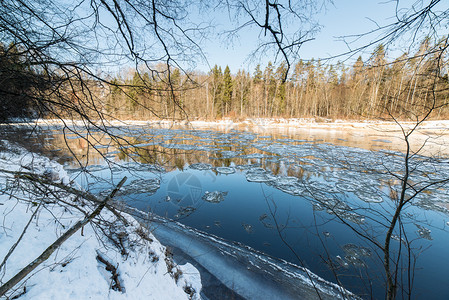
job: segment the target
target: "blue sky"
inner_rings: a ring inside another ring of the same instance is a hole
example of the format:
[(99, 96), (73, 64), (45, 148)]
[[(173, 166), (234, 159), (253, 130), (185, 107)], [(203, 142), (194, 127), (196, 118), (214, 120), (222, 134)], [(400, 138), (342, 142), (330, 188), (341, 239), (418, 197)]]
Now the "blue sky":
[[(349, 50), (347, 45), (343, 41), (338, 41), (338, 37), (363, 33), (376, 28), (376, 24), (383, 25), (393, 21), (392, 17), (395, 13), (395, 1), (351, 0), (335, 0), (333, 5), (328, 6), (325, 12), (318, 16), (318, 21), (323, 27), (317, 35), (315, 40), (304, 44), (301, 49), (301, 55), (302, 59), (323, 58), (340, 54)], [(233, 74), (239, 69), (244, 69), (248, 70), (252, 73), (257, 62), (253, 62), (247, 58), (256, 44), (257, 32), (252, 32), (243, 32), (238, 40), (231, 43), (222, 39), (218, 39), (210, 43), (205, 49), (210, 66), (212, 66), (216, 64), (223, 67), (229, 65)], [(270, 61), (274, 61), (274, 57), (267, 56), (262, 59), (261, 64), (263, 65)], [(226, 16), (220, 16), (216, 19), (219, 22), (227, 23)], [(415, 1), (401, 1), (403, 7), (409, 6)], [(367, 40), (352, 43), (353, 48), (367, 41)], [(202, 65), (197, 67), (202, 70), (206, 70), (208, 66)]]

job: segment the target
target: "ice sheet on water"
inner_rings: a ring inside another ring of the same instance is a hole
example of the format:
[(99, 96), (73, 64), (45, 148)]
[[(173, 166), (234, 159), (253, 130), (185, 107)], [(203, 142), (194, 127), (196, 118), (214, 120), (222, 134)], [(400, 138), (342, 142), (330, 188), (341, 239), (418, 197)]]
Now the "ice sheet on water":
[(288, 176), (277, 176), (271, 181), (267, 182), (268, 185), (275, 187), (275, 188), (280, 190), (291, 195), (295, 195), (295, 196), (303, 194), (305, 190), (304, 184), (297, 179), (299, 178)]
[(417, 196), (417, 197), (413, 203), (413, 205), (415, 205), (421, 208), (426, 210), (430, 210), (440, 212), (445, 214), (449, 214), (449, 210), (445, 206), (441, 205), (442, 203), (438, 195), (428, 195), (422, 196), (421, 194)]
[(223, 201), (224, 201), (225, 197), (228, 193), (227, 191), (224, 192), (220, 191), (216, 191), (210, 192), (206, 191), (202, 198), (204, 201), (212, 203), (219, 203)]
[(268, 182), (273, 181), (277, 178), (268, 171), (262, 168), (253, 168), (248, 170), (247, 169), (246, 176), (247, 181), (252, 182)]
[(210, 170), (214, 167), (210, 164), (206, 163), (194, 163), (189, 166), (189, 168), (197, 170)]
[(347, 260), (345, 260), (339, 255), (337, 255), (335, 259), (336, 264), (344, 268), (348, 268), (349, 266), (348, 262), (345, 261)]
[(225, 174), (231, 174), (235, 173), (235, 169), (232, 167), (217, 167), (216, 170), (218, 173)]
[(289, 146), (281, 144), (271, 144), (269, 145), (260, 147), (260, 150), (271, 153), (279, 155), (284, 156), (288, 155), (289, 151), (289, 147), (292, 147), (290, 146)]
[(108, 169), (109, 167), (109, 166), (105, 164), (106, 165), (90, 165), (86, 167), (86, 170), (90, 172), (96, 172)]
[(277, 176), (272, 182), (273, 185), (278, 186), (294, 184), (297, 184), (299, 181), (297, 177), (289, 176)]
[(155, 164), (148, 164), (136, 162), (132, 162), (125, 164), (121, 165), (122, 169), (127, 170), (138, 171), (147, 172), (160, 173), (164, 173), (167, 171), (161, 165)]
[(171, 149), (176, 149), (189, 151), (194, 150), (198, 150), (198, 146), (194, 145), (182, 144), (169, 143), (171, 144), (161, 143), (160, 145), (166, 148)]
[(288, 138), (284, 138), (282, 139), (277, 139), (276, 141), (280, 143), (288, 143), (286, 144), (291, 143), (295, 143), (296, 141), (296, 140)]
[(219, 150), (220, 149), (214, 146), (208, 145), (202, 146), (204, 145), (198, 145), (196, 150), (199, 151), (211, 152), (215, 152)]
[(151, 142), (142, 143), (131, 146), (133, 147), (142, 147), (155, 146), (160, 144), (160, 140), (155, 140)]
[(105, 170), (115, 173), (123, 172), (123, 171), (132, 169), (133, 171), (137, 170), (136, 165), (137, 167), (137, 163), (126, 163), (122, 164), (116, 163), (110, 163), (112, 164), (96, 165), (91, 165), (84, 168), (83, 167), (79, 168), (69, 168), (71, 167), (64, 168), (70, 173), (81, 172), (85, 171), (92, 172), (97, 172)]
[(256, 139), (256, 135), (254, 134), (246, 133), (242, 133), (244, 134), (241, 134), (237, 140), (241, 140), (240, 141), (248, 143), (249, 142), (254, 141), (252, 140)]
[(276, 188), (288, 194), (296, 196), (303, 195), (305, 192), (306, 191), (303, 184), (298, 182), (298, 183), (289, 184), (285, 184), (276, 186)]
[[(306, 269), (281, 260), (272, 258), (246, 246), (236, 243), (230, 243), (217, 237), (202, 233), (175, 222), (168, 222), (157, 218), (154, 233), (157, 238), (166, 245), (179, 249), (192, 258), (220, 281), (240, 296), (247, 299), (327, 299), (358, 299), (355, 295), (332, 283), (326, 281)], [(316, 294), (317, 288), (320, 295)]]
[(246, 159), (260, 159), (273, 157), (265, 154), (257, 153), (253, 153), (251, 154), (243, 155), (239, 156), (239, 158)]
[(348, 181), (344, 180), (346, 181), (340, 181), (336, 183), (336, 187), (339, 191), (348, 192), (355, 192), (357, 189), (357, 185), (352, 183), (353, 182)]
[(235, 166), (235, 169), (240, 170), (247, 170), (255, 168), (257, 168), (261, 167), (261, 164), (260, 163), (256, 163), (254, 164), (238, 165)]
[[(123, 186), (116, 194), (116, 196), (125, 196), (135, 194), (145, 194), (143, 193), (154, 194), (160, 187), (160, 180), (157, 178), (150, 178), (148, 179), (136, 179), (132, 181), (128, 184)], [(111, 193), (113, 189), (105, 190), (99, 193), (102, 196), (107, 196)]]
[(324, 209), (325, 209), (323, 205), (320, 204), (320, 202), (313, 202), (312, 200), (312, 207), (314, 211), (324, 211)]
[(323, 180), (312, 180), (307, 182), (306, 184), (309, 190), (316, 191), (314, 190), (321, 191), (325, 191), (329, 193), (334, 193), (338, 192), (338, 190), (333, 182), (329, 181), (329, 178), (327, 181)]
[(359, 190), (355, 192), (355, 195), (361, 200), (368, 203), (380, 203), (384, 201), (382, 197), (376, 192), (378, 191), (370, 191), (372, 192), (365, 190)]
[(405, 245), (407, 245), (407, 241), (404, 238), (394, 234), (392, 234), (391, 237), (391, 239), (398, 241), (400, 241)]
[(217, 152), (221, 157), (222, 158), (232, 158), (236, 157), (240, 155), (240, 151), (221, 151)]

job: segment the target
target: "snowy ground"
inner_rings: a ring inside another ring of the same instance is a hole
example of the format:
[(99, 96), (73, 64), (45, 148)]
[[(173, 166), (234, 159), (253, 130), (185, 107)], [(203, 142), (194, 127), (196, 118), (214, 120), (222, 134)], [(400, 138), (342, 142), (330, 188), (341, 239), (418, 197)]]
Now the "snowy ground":
[[(95, 220), (94, 224), (90, 223), (71, 237), (43, 263), (36, 268), (33, 272), (2, 297), (11, 298), (20, 294), (19, 299), (200, 299), (201, 283), (199, 272), (191, 265), (175, 265), (169, 252), (148, 232), (137, 223), (131, 216), (123, 214), (128, 224), (126, 225), (105, 208)], [(61, 191), (56, 188), (44, 191), (39, 190), (42, 186), (19, 180), (12, 175), (0, 171), (0, 285), (5, 284), (10, 278), (35, 259), (50, 245), (69, 228), (84, 218), (85, 214), (94, 210), (96, 206), (87, 201)], [(6, 142), (0, 140), (0, 170), (21, 171), (47, 175), (58, 183), (70, 184), (67, 175), (60, 165), (44, 157), (32, 154), (11, 146)], [(117, 280), (113, 281), (113, 271), (106, 267), (106, 262), (116, 268)], [(13, 248), (17, 242), (17, 247), (10, 253)], [(22, 190), (28, 187), (30, 192)]]
[[(223, 127), (236, 128), (244, 126), (269, 128), (290, 127), (312, 128), (321, 129), (348, 129), (352, 128), (359, 129), (392, 130), (399, 130), (398, 123), (379, 120), (342, 120), (338, 119), (334, 120), (328, 119), (302, 118), (250, 118), (239, 121), (224, 118), (215, 121), (193, 120), (187, 121), (159, 120), (112, 120), (106, 123), (113, 126), (124, 126), (128, 125), (132, 126), (143, 125), (157, 125), (170, 127), (180, 125), (187, 125), (195, 128), (208, 127)], [(449, 130), (449, 120), (430, 120), (424, 122), (420, 125), (420, 129), (435, 130)], [(60, 124), (85, 126), (83, 121), (51, 119), (40, 119), (30, 122), (39, 125)], [(407, 128), (415, 125), (415, 122), (400, 122), (401, 125)], [(29, 125), (31, 123), (18, 123), (16, 125), (24, 124)], [(102, 119), (101, 125), (105, 123)]]

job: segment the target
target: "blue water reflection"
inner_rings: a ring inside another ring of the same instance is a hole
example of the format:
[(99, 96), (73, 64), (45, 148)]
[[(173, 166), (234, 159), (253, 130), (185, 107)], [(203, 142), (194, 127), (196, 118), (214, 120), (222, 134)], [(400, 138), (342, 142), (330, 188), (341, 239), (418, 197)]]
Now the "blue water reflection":
[[(400, 188), (400, 177), (404, 170), (402, 153), (390, 150), (371, 151), (346, 145), (304, 139), (300, 136), (278, 137), (235, 131), (225, 133), (209, 130), (154, 130), (147, 136), (137, 129), (131, 132), (140, 137), (135, 141), (136, 152), (130, 154), (136, 161), (132, 161), (125, 154), (127, 148), (115, 146), (106, 149), (113, 164), (106, 165), (97, 160), (98, 165), (88, 167), (90, 174), (79, 175), (76, 164), (68, 165), (78, 182), (94, 193), (106, 192), (125, 175), (131, 178), (118, 196), (131, 206), (143, 211), (152, 212), (225, 239), (242, 243), (276, 257), (282, 258), (308, 268), (325, 279), (336, 282), (365, 298), (384, 298), (385, 291), (382, 247)], [(401, 251), (402, 257), (398, 265), (398, 278), (404, 288), (412, 284), (412, 298), (421, 298), (428, 294), (434, 299), (449, 299), (449, 284), (447, 251), (449, 244), (448, 227), (449, 215), (448, 210), (449, 196), (444, 184), (434, 184), (428, 191), (419, 193), (403, 211), (401, 225), (396, 227), (390, 246), (393, 254)], [(449, 177), (449, 167), (432, 158), (416, 156), (412, 162), (411, 184), (417, 190), (432, 182)], [(167, 156), (161, 156), (161, 149), (168, 151)], [(406, 297), (408, 290), (402, 290), (400, 294)], [(410, 253), (405, 249), (407, 244), (411, 245)], [(158, 155), (159, 161), (149, 160)]]

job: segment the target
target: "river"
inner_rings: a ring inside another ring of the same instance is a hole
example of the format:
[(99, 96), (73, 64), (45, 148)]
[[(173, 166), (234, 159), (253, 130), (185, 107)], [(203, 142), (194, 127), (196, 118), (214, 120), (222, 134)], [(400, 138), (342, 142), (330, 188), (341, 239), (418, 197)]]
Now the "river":
[[(75, 181), (94, 194), (105, 195), (124, 175), (129, 177), (128, 183), (119, 193), (119, 198), (140, 211), (154, 213), (230, 242), (234, 241), (266, 254), (306, 268), (328, 281), (338, 283), (363, 298), (383, 299), (385, 294), (385, 273), (383, 265), (385, 236), (401, 191), (401, 179), (405, 171), (404, 143), (398, 130), (351, 128), (314, 128), (246, 126), (220, 126), (210, 127), (137, 125), (109, 127), (109, 136), (94, 128), (88, 131), (80, 127), (63, 128), (53, 124), (30, 136), (29, 144), (45, 145), (46, 153), (59, 159)], [(449, 178), (449, 162), (446, 158), (445, 136), (434, 135), (425, 152), (410, 159), (410, 185), (406, 191), (406, 197), (411, 197), (410, 203), (405, 206), (400, 221), (400, 226), (396, 226), (391, 243), (392, 264), (397, 263), (397, 277), (401, 295), (405, 297), (411, 289), (413, 298), (449, 299), (449, 261), (447, 256), (449, 243), (449, 195), (443, 181)], [(418, 149), (430, 135), (427, 131), (418, 133), (412, 144), (413, 149)]]

